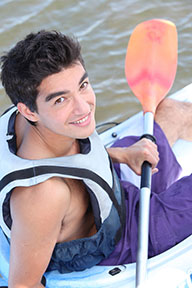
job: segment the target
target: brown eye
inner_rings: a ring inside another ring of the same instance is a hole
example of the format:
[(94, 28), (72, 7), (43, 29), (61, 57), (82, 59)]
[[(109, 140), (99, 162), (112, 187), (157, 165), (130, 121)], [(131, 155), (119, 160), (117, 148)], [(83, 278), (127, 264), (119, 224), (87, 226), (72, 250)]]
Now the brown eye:
[(87, 86), (89, 85), (89, 82), (87, 81), (85, 81), (81, 84), (80, 89), (84, 89), (88, 87)]
[(60, 104), (64, 102), (65, 100), (65, 98), (63, 97), (58, 98), (55, 102), (55, 104)]

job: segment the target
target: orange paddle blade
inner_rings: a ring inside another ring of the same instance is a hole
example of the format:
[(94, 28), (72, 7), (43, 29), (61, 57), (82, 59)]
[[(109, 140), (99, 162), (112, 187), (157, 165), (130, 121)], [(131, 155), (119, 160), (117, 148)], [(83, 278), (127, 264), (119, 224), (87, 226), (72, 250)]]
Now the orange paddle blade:
[(173, 83), (176, 74), (177, 64), (177, 32), (176, 27), (172, 22), (158, 19), (155, 19), (146, 21), (136, 26), (130, 38), (127, 50), (125, 65), (125, 74), (129, 85), (134, 94), (140, 101), (142, 105), (144, 113), (147, 112), (151, 112), (155, 113), (156, 108), (160, 101), (163, 99), (170, 89)]

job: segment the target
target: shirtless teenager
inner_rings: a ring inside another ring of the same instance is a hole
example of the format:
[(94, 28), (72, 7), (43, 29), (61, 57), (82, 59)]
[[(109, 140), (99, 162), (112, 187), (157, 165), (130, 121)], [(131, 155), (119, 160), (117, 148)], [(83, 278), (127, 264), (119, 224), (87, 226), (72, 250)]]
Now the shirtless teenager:
[[(51, 159), (59, 159), (64, 156), (68, 157), (82, 154), (80, 142), (93, 134), (95, 129), (95, 95), (90, 84), (87, 72), (81, 57), (79, 44), (74, 40), (59, 33), (41, 31), (38, 33), (29, 35), (15, 46), (9, 53), (2, 57), (2, 72), (1, 79), (7, 93), (18, 110), (14, 125), (16, 137), (16, 154), (19, 158), (32, 160)], [(85, 238), (92, 239), (97, 234), (98, 226), (94, 216), (91, 197), (84, 182), (74, 177), (61, 177), (54, 175), (32, 186), (18, 185), (10, 193), (11, 241), (9, 287), (42, 287), (41, 278), (46, 270), (50, 265), (50, 260), (56, 244), (61, 243), (76, 243), (72, 240)], [(157, 110), (156, 121), (165, 131), (167, 138), (171, 146), (179, 137), (191, 140), (192, 134), (191, 128), (189, 124), (191, 105), (168, 99), (160, 104)], [(149, 140), (143, 139), (128, 147), (121, 147), (109, 148), (108, 152), (114, 162), (125, 163), (131, 167), (136, 173), (140, 175), (140, 167), (145, 159), (152, 164), (153, 173), (158, 172), (157, 166), (159, 155), (156, 145)], [(166, 111), (166, 121), (170, 121), (169, 127), (165, 123), (165, 115), (163, 111)], [(98, 165), (102, 164), (106, 159), (98, 159)], [(81, 269), (74, 267), (74, 271)], [(107, 260), (109, 255), (105, 255)]]

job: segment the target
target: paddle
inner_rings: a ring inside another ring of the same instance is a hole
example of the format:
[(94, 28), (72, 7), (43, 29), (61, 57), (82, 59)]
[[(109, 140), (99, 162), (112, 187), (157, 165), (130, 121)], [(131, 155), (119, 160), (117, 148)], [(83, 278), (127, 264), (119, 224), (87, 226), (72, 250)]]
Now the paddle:
[[(158, 104), (166, 95), (172, 86), (175, 77), (177, 66), (177, 33), (175, 25), (169, 21), (157, 19), (146, 21), (136, 26), (130, 38), (127, 50), (125, 65), (125, 72), (128, 84), (135, 95), (140, 101), (143, 108), (144, 116), (144, 136), (154, 141), (153, 132), (154, 115)], [(149, 220), (150, 199), (151, 177), (151, 166), (148, 162), (144, 162), (142, 166), (139, 212), (138, 245), (136, 269), (136, 287), (138, 287), (145, 282), (147, 274), (148, 242)]]

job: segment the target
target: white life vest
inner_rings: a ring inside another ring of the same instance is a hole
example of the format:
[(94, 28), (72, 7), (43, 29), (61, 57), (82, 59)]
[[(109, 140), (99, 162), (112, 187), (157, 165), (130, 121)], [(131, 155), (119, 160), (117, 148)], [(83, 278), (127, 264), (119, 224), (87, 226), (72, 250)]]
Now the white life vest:
[(114, 171), (109, 157), (96, 131), (88, 138), (80, 141), (81, 146), (89, 150), (75, 155), (45, 159), (31, 160), (21, 158), (16, 155), (16, 138), (14, 128), (15, 120), (17, 113), (17, 108), (13, 105), (9, 110), (2, 115), (0, 119), (0, 207), (0, 225), (9, 239), (10, 237), (11, 225), (12, 221), (10, 213), (10, 207), (9, 202), (12, 189), (21, 186), (26, 187), (38, 184), (54, 176), (66, 178), (70, 178), (82, 180), (86, 186), (89, 193), (96, 225), (98, 229), (110, 215), (111, 211), (113, 210), (114, 223), (116, 223), (116, 227), (107, 227), (106, 229), (113, 229), (113, 234), (115, 238), (119, 239), (124, 217), (124, 212), (123, 194), (117, 177), (114, 177)]

